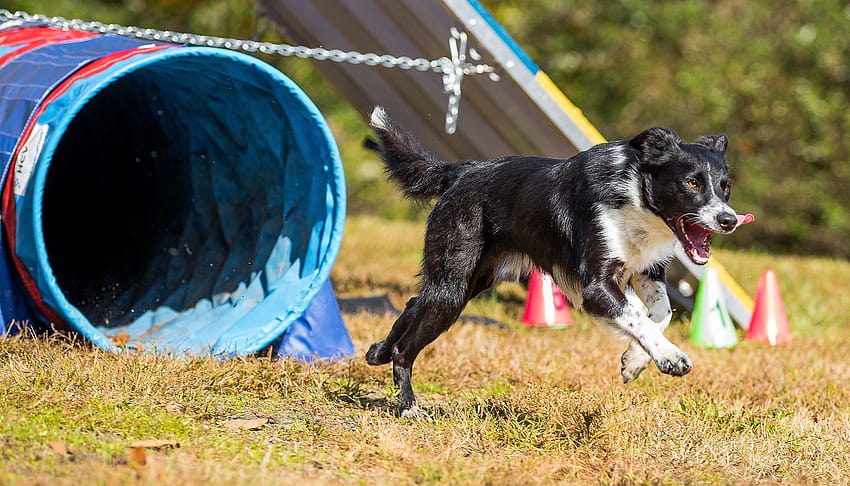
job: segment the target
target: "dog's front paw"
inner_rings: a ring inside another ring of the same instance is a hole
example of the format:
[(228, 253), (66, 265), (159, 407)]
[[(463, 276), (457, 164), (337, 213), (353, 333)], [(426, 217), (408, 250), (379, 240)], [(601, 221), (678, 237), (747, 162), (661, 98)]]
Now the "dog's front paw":
[(429, 422), (433, 421), (432, 417), (415, 403), (408, 406), (399, 405), (397, 411), (399, 417), (407, 419), (420, 420)]
[(630, 346), (623, 354), (621, 358), (621, 374), (623, 379), (623, 383), (628, 383), (633, 381), (638, 378), (641, 373), (649, 364), (652, 360), (650, 356), (646, 352), (641, 349)]
[(681, 351), (677, 349), (673, 352), (664, 353), (661, 357), (654, 360), (659, 370), (663, 373), (674, 376), (682, 376), (688, 374), (692, 368), (692, 364), (690, 358)]

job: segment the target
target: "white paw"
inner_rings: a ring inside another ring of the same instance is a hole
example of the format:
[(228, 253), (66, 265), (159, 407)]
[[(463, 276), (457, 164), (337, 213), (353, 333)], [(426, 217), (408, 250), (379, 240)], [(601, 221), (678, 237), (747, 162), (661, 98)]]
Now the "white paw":
[(648, 366), (652, 359), (642, 348), (634, 346), (630, 346), (623, 354), (621, 358), (621, 374), (623, 379), (623, 383), (628, 383), (637, 379), (643, 370)]
[(659, 353), (653, 358), (659, 370), (663, 373), (675, 376), (682, 376), (687, 374), (691, 371), (692, 365), (690, 358), (677, 348), (673, 346), (668, 349), (666, 349)]
[(402, 418), (409, 419), (429, 421), (433, 421), (430, 415), (422, 409), (416, 404), (413, 404), (411, 407), (400, 410), (399, 416)]

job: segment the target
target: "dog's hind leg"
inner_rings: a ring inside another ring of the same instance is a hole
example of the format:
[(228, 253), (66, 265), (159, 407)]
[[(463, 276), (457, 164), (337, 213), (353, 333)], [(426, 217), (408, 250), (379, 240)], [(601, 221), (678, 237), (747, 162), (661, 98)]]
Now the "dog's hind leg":
[(437, 297), (441, 294), (445, 295), (444, 291), (438, 289), (436, 292), (423, 286), (423, 292), (406, 308), (404, 314), (398, 319), (409, 322), (405, 332), (390, 345), (394, 382), (399, 390), (397, 398), (397, 410), (400, 417), (428, 417), (417, 405), (411, 381), (413, 363), (423, 348), (432, 342), (452, 325), (460, 314), (466, 302)]
[(393, 344), (401, 337), (411, 324), (411, 317), (414, 315), (412, 310), (417, 300), (417, 296), (408, 300), (405, 309), (393, 325), (390, 332), (384, 340), (372, 344), (366, 354), (366, 359), (367, 363), (374, 366), (386, 364), (392, 361)]
[(432, 342), (456, 321), (469, 299), (493, 283), (494, 266), (485, 249), (484, 212), (474, 193), (461, 189), (448, 191), (436, 204), (430, 216), (426, 231), (421, 276), (421, 290), (418, 296), (410, 300), (385, 340), (371, 346), (366, 357), (369, 364), (382, 364), (392, 359), (394, 384), (398, 387), (397, 410), (402, 417), (427, 416), (417, 405), (411, 382), (413, 364), (422, 349)]
[(444, 280), (436, 284), (424, 283), (422, 292), (417, 299), (413, 300), (405, 311), (414, 325), (409, 326), (404, 334), (392, 345), (392, 356), (394, 381), (399, 390), (397, 401), (398, 412), (401, 417), (429, 417), (418, 407), (411, 381), (413, 364), (419, 353), (455, 322), (470, 299), (492, 286), (495, 280), (492, 266), (486, 266), (486, 270), (478, 269), (468, 283), (465, 279), (448, 281)]
[(436, 326), (447, 328), (454, 321), (449, 318), (439, 318), (435, 315), (428, 315), (428, 307), (421, 297), (411, 297), (402, 313), (395, 322), (386, 338), (382, 341), (372, 344), (366, 354), (366, 362), (371, 365), (379, 365), (393, 362), (393, 376), (394, 382), (399, 391), (397, 398), (397, 413), (401, 416), (407, 418), (428, 417), (417, 405), (411, 382), (412, 364), (422, 347), (433, 339), (413, 348), (410, 343), (419, 343), (423, 341), (420, 328), (424, 326), (434, 328), (433, 320), (442, 321)]
[[(392, 361), (394, 345), (398, 339), (402, 337), (411, 325), (419, 325), (417, 315), (419, 312), (416, 308), (419, 297), (412, 297), (408, 301), (404, 310), (394, 323), (387, 337), (383, 340), (372, 344), (367, 352), (365, 357), (367, 363), (374, 366), (386, 364)], [(471, 292), (469, 299), (493, 285), (494, 281), (493, 276), (491, 275), (485, 277), (480, 277), (470, 286)], [(462, 309), (466, 302), (465, 300), (458, 314)]]
[(399, 389), (398, 400), (398, 411), (401, 416), (420, 416), (424, 414), (417, 405), (411, 382), (412, 368), (415, 360), (422, 350), (450, 327), (457, 319), (468, 301), (484, 290), (492, 286), (495, 280), (495, 259), (484, 247), (482, 210), (474, 205), (458, 199), (439, 202), (431, 216), (426, 234), (422, 273), (422, 288), (420, 294), (405, 310), (406, 315), (400, 319), (409, 319), (406, 329), (392, 345), (393, 374), (395, 383)]

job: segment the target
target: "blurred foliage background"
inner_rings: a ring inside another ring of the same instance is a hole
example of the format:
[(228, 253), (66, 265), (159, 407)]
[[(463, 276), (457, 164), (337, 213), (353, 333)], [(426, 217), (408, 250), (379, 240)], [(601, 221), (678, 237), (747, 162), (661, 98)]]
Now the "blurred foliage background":
[[(482, 0), (492, 13), (608, 139), (620, 139), (653, 125), (672, 127), (687, 141), (705, 133), (727, 133), (731, 139), (729, 157), (735, 183), (733, 208), (756, 214), (757, 222), (730, 238), (718, 238), (715, 243), (728, 247), (751, 248), (775, 252), (829, 255), (846, 259), (850, 254), (850, 3), (830, 0), (720, 1), (699, 0), (662, 2), (650, 0)], [(254, 5), (247, 0), (7, 0), (3, 8), (51, 15), (231, 37), (286, 41), (285, 33), (256, 29)], [(376, 157), (360, 147), (369, 128), (305, 60), (263, 57), (295, 80), (314, 100), (328, 118), (343, 153), (352, 212), (367, 212), (393, 218), (421, 217), (424, 210), (402, 200), (397, 191), (385, 181)]]

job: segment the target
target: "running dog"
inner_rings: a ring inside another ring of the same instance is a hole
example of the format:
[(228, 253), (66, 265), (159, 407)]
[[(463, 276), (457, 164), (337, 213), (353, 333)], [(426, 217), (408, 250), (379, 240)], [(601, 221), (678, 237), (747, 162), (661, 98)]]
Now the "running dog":
[[(712, 233), (730, 234), (739, 225), (752, 220), (751, 215), (739, 216), (728, 204), (731, 189), (725, 157), (728, 141), (725, 135), (700, 136), (694, 143), (684, 143), (673, 130), (655, 127), (626, 140), (600, 144), (567, 159), (509, 156), (486, 161), (441, 162), (424, 150), (414, 137), (376, 107), (369, 120), (379, 141), (373, 147), (380, 152), (390, 178), (399, 184), (408, 198), (421, 201), (437, 199), (427, 223), (419, 295), (410, 299), (385, 339), (372, 345), (365, 356), (369, 365), (393, 364), (394, 383), (398, 387), (397, 410), (402, 417), (427, 416), (417, 405), (411, 382), (412, 366), (419, 352), (454, 323), (468, 301), (500, 281), (520, 279), (536, 268), (551, 274), (574, 307), (585, 310), (631, 342), (620, 360), (623, 382), (634, 381), (652, 360), (662, 373), (680, 377), (692, 371), (689, 357), (662, 335), (673, 314), (665, 288), (665, 269), (678, 242), (696, 265), (708, 263)], [(646, 307), (629, 300), (624, 293), (629, 286)]]

